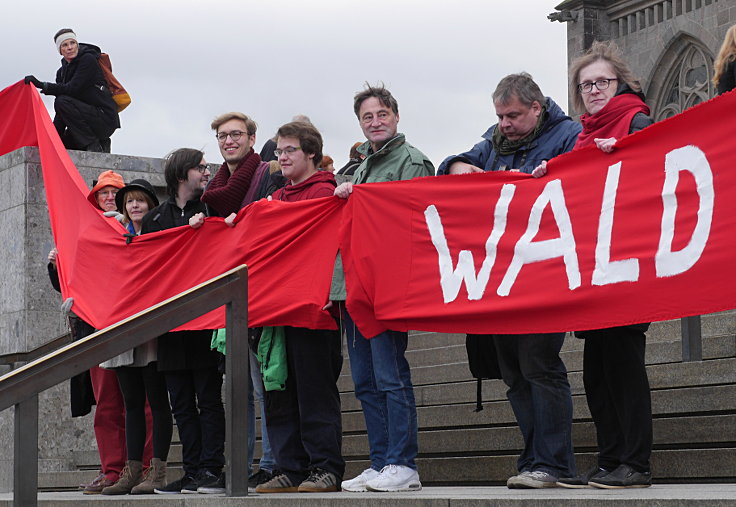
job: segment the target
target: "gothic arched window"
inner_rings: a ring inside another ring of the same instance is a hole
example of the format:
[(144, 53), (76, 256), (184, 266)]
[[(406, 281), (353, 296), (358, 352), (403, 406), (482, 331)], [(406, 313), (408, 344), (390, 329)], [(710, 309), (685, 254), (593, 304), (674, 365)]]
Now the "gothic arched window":
[(709, 99), (714, 96), (714, 89), (710, 79), (713, 73), (713, 59), (707, 50), (694, 40), (686, 40), (680, 39), (679, 44), (675, 44), (669, 49), (678, 51), (676, 57), (663, 59), (659, 65), (667, 64), (668, 69), (659, 68), (655, 74), (660, 74), (660, 70), (665, 70), (667, 76), (661, 83), (654, 112), (655, 120), (658, 121), (675, 115), (694, 105)]

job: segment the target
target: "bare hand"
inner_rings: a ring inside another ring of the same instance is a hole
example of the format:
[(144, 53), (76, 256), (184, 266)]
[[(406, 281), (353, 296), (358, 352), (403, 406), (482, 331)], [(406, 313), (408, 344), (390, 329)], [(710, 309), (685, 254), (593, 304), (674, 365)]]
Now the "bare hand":
[(333, 307), (333, 302), (329, 300), (325, 306), (323, 306), (322, 310), (325, 311)]
[(458, 161), (451, 164), (447, 173), (452, 175), (456, 174), (460, 174), (477, 173), (484, 172), (483, 169), (468, 163), (460, 161)]
[(189, 220), (189, 224), (192, 228), (196, 229), (201, 227), (204, 224), (205, 218), (204, 214), (201, 212), (192, 216)]
[(230, 227), (234, 227), (235, 226), (234, 222), (236, 215), (237, 217), (236, 213), (231, 213), (229, 216), (224, 219), (225, 224)]
[(48, 261), (54, 265), (55, 267), (56, 265), (56, 261), (58, 253), (57, 247), (53, 247), (50, 251), (48, 255)]
[(335, 196), (346, 199), (351, 194), (353, 190), (353, 186), (352, 182), (344, 182), (337, 187), (334, 192)]
[(539, 178), (547, 174), (547, 161), (543, 161), (532, 171), (531, 175), (535, 178)]
[(612, 137), (613, 138), (595, 138), (594, 141), (597, 147), (602, 151), (606, 153), (611, 153), (615, 146), (617, 139)]

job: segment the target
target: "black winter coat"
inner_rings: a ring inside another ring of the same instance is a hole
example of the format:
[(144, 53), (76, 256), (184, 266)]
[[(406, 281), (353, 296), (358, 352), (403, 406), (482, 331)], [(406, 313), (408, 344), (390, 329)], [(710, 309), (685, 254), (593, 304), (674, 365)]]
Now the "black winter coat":
[(56, 83), (48, 83), (42, 93), (55, 96), (66, 95), (101, 109), (105, 117), (108, 118), (109, 126), (113, 129), (120, 127), (119, 117), (117, 112), (117, 108), (98, 62), (101, 52), (100, 48), (90, 44), (80, 43), (78, 55), (69, 62), (62, 58), (61, 66), (56, 73)]
[[(221, 354), (210, 349), (212, 330), (199, 330), (195, 331), (183, 331), (166, 333), (158, 338), (158, 371), (190, 370), (205, 368), (218, 367), (220, 362)], [(141, 234), (160, 231), (188, 224), (191, 217), (200, 212), (206, 213), (206, 205), (198, 200), (188, 201), (183, 209), (178, 207), (174, 199), (170, 198), (146, 214), (143, 219), (141, 229)]]

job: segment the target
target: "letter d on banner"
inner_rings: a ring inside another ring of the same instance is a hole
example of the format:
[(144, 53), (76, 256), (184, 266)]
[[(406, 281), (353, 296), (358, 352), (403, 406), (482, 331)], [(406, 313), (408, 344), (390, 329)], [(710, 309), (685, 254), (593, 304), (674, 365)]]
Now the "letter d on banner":
[[(655, 259), (657, 277), (667, 277), (680, 274), (688, 270), (700, 259), (708, 240), (712, 222), (714, 199), (713, 174), (704, 152), (695, 146), (686, 146), (669, 152), (665, 158), (665, 180), (662, 191), (663, 209), (660, 240)], [(676, 189), (681, 171), (688, 171), (694, 176), (699, 202), (697, 215), (697, 223), (687, 246), (676, 252), (672, 251), (677, 203)]]

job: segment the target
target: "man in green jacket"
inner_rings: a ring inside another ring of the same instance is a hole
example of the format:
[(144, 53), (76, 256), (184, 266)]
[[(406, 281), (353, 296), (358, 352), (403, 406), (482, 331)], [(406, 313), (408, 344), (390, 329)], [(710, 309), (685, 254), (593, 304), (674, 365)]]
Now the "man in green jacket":
[[(344, 491), (418, 491), (421, 486), (415, 463), (417, 452), (417, 423), (416, 408), (409, 366), (405, 356), (408, 339), (407, 332), (387, 331), (367, 340), (356, 327), (343, 303), (340, 309), (348, 340), (348, 349), (356, 397), (360, 400), (367, 428), (370, 451), (371, 466), (355, 478), (341, 482)], [(343, 183), (335, 189), (335, 196), (348, 199), (354, 184), (404, 180), (416, 177), (434, 175), (434, 167), (424, 154), (406, 142), (404, 134), (397, 133), (399, 118), (397, 101), (384, 86), (368, 87), (354, 97), (354, 110), (367, 141), (357, 149), (367, 157), (356, 170), (352, 182)], [(332, 301), (344, 301), (346, 293), (339, 255), (331, 295)]]

